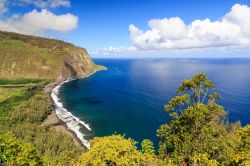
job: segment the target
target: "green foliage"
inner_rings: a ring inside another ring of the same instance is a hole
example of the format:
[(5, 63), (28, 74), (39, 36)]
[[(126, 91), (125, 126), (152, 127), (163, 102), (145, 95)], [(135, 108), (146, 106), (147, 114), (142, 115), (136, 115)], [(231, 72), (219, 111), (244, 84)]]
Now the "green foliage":
[(221, 95), (215, 92), (212, 93), (208, 96), (209, 100), (208, 99), (209, 103), (214, 103), (217, 99), (221, 99)]
[[(2, 102), (0, 104), (0, 115), (1, 113), (0, 120), (0, 126), (2, 125), (9, 126), (10, 124), (10, 122), (8, 118), (9, 117), (12, 110), (17, 106), (23, 102), (28, 100), (28, 99), (34, 95), (35, 91), (36, 90), (32, 90), (32, 88), (17, 88), (14, 92), (12, 87), (12, 92), (10, 96), (4, 96), (7, 98), (4, 98)], [(7, 94), (9, 91), (8, 87), (6, 90)]]
[[(39, 154), (43, 160), (47, 165), (67, 165), (67, 164), (75, 161), (80, 155), (83, 151), (81, 148), (76, 146), (71, 138), (68, 137), (68, 136), (58, 132), (48, 127), (34, 126), (34, 124), (29, 124), (25, 123), (27, 124), (23, 124), (13, 127), (12, 131), (16, 137), (31, 143), (35, 146)], [(64, 159), (67, 158), (67, 160)]]
[[(181, 94), (181, 95), (173, 97), (168, 103), (168, 104), (164, 106), (165, 112), (170, 112), (172, 117), (177, 116), (184, 110), (191, 106), (193, 106), (201, 103), (205, 103), (206, 100), (208, 104), (210, 104), (215, 103), (216, 99), (220, 99), (221, 97), (218, 93), (214, 92), (211, 90), (215, 90), (215, 86), (212, 81), (210, 81), (204, 73), (198, 73), (191, 78), (193, 79), (187, 80), (188, 79), (183, 80), (177, 90), (176, 89), (177, 94)], [(208, 94), (210, 90), (211, 94)]]
[(155, 150), (153, 144), (153, 142), (147, 139), (144, 139), (141, 144), (143, 154), (144, 153), (148, 153), (146, 154), (154, 155), (155, 154)]
[(9, 79), (4, 78), (0, 79), (0, 85), (10, 85), (8, 86), (13, 85), (28, 84), (32, 84), (32, 83), (34, 84), (41, 83), (45, 85), (46, 84), (50, 83), (51, 81), (52, 80), (44, 79), (37, 78), (23, 79)]
[(202, 102), (203, 103), (206, 97), (209, 90), (214, 90), (215, 88), (215, 86), (212, 81), (208, 80), (206, 74), (202, 73), (198, 73), (191, 78), (193, 79), (187, 80), (183, 80), (183, 81), (179, 87), (176, 92), (179, 94), (181, 93), (190, 92), (193, 94), (192, 99), (193, 99), (192, 101), (194, 104)]
[[(0, 134), (3, 134), (7, 132), (11, 132), (13, 136), (21, 140), (29, 143), (29, 145), (24, 145), (28, 147), (31, 146), (36, 149), (38, 157), (43, 161), (44, 165), (69, 165), (77, 159), (83, 151), (83, 150), (75, 145), (71, 138), (50, 128), (50, 126), (41, 126), (42, 122), (47, 116), (51, 110), (51, 104), (43, 92), (43, 87), (47, 80), (37, 79), (29, 79), (32, 83), (25, 79), (26, 80), (9, 80), (4, 82), (8, 85), (17, 85), (13, 87), (0, 87), (0, 90), (5, 93), (0, 104)], [(6, 153), (0, 153), (1, 158), (6, 161)], [(5, 151), (11, 150), (9, 146), (6, 148), (5, 146)], [(21, 153), (25, 154), (26, 150)]]
[(164, 106), (165, 112), (167, 112), (174, 111), (177, 107), (181, 107), (185, 105), (185, 104), (189, 104), (190, 102), (190, 96), (187, 94), (185, 94), (181, 96), (176, 96), (169, 101), (167, 105)]
[(0, 135), (0, 164), (3, 165), (26, 165), (35, 166), (42, 165), (42, 161), (40, 157), (39, 157), (35, 148), (30, 144), (22, 142), (18, 140), (13, 136), (10, 134), (3, 134), (5, 135)]
[(2, 40), (7, 39), (15, 41), (21, 41), (25, 43), (29, 43), (31, 45), (43, 48), (48, 48), (52, 49), (53, 48), (58, 50), (63, 49), (65, 49), (65, 47), (74, 47), (74, 45), (63, 41), (49, 38), (44, 38), (36, 36), (27, 35), (10, 32), (6, 32), (0, 31), (0, 39)]
[(239, 145), (236, 153), (233, 159), (234, 159), (234, 164), (237, 165), (247, 166), (250, 165), (250, 125), (248, 125), (244, 127), (239, 129), (238, 132)]
[(0, 103), (1, 103), (11, 97), (18, 93), (19, 93), (21, 88), (4, 87), (1, 87), (0, 85)]
[(22, 103), (13, 109), (13, 110), (10, 116), (10, 120), (13, 125), (19, 124), (22, 123), (38, 123), (43, 121), (48, 115), (51, 111), (51, 108), (46, 97), (45, 96), (41, 94), (37, 94), (29, 99), (28, 101)]
[(149, 154), (144, 154), (137, 150), (135, 146), (136, 142), (130, 139), (125, 139), (123, 136), (119, 135), (114, 135), (112, 136), (103, 137), (97, 138), (99, 137), (95, 138), (91, 141), (91, 148), (85, 153), (81, 156), (77, 165), (85, 166), (86, 165), (100, 166), (113, 165), (127, 165), (131, 166), (136, 165), (163, 165), (163, 163), (159, 160), (153, 156)]
[(198, 162), (196, 158), (206, 156), (208, 159), (217, 161), (223, 163), (230, 160), (230, 158), (233, 154), (233, 145), (231, 145), (231, 142), (227, 142), (229, 129), (224, 123), (224, 116), (225, 114), (224, 109), (217, 105), (209, 106), (202, 104), (197, 104), (186, 109), (177, 117), (173, 117), (168, 124), (162, 125), (158, 131), (158, 135), (160, 139), (160, 147), (159, 152), (161, 157), (163, 158), (167, 156), (169, 157), (178, 164), (185, 161), (190, 164), (194, 164), (194, 162)]
[[(170, 115), (171, 119), (167, 124), (163, 124), (157, 131), (157, 134), (160, 140), (159, 145), (159, 154), (161, 158), (172, 162), (177, 165), (230, 165), (233, 163), (243, 163), (248, 156), (245, 158), (245, 152), (249, 152), (248, 145), (244, 143), (245, 138), (250, 138), (248, 137), (241, 137), (246, 134), (236, 134), (240, 131), (243, 131), (238, 123), (232, 124), (227, 124), (227, 114), (221, 106), (215, 103), (215, 100), (221, 98), (221, 96), (213, 91), (209, 96), (208, 92), (215, 89), (214, 84), (209, 80), (205, 74), (199, 73), (190, 80), (184, 80), (177, 90), (177, 93), (181, 93), (181, 96), (177, 96), (170, 100), (168, 104), (164, 107), (167, 112), (172, 112)], [(207, 104), (203, 103), (206, 99), (207, 96)], [(240, 143), (243, 147), (238, 147)], [(237, 162), (233, 161), (236, 157)], [(192, 96), (188, 96), (191, 92)], [(240, 153), (242, 149), (244, 153)], [(234, 156), (239, 151), (238, 155)], [(245, 133), (244, 131), (239, 133)]]

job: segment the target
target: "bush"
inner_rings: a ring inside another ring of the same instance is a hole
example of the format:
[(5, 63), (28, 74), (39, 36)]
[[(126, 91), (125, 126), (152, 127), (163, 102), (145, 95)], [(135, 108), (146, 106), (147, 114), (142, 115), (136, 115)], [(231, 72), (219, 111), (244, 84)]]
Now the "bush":
[(3, 134), (5, 135), (0, 135), (0, 164), (3, 165), (26, 165), (35, 166), (42, 165), (42, 161), (40, 157), (38, 155), (36, 150), (33, 145), (29, 144), (30, 143), (25, 143), (16, 139), (13, 135), (9, 134)]
[(41, 94), (37, 94), (29, 99), (28, 101), (22, 103), (16, 107), (14, 109), (11, 114), (10, 119), (12, 123), (12, 124), (21, 123), (25, 123), (23, 122), (30, 123), (40, 123), (47, 117), (51, 110), (50, 104), (48, 100), (45, 96)]

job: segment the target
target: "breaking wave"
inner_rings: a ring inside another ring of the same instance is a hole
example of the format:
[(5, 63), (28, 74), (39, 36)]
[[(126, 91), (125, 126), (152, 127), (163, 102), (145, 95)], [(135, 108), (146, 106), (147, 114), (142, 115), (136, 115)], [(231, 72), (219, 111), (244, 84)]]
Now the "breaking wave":
[[(60, 98), (58, 96), (60, 87), (65, 83), (70, 81), (64, 81), (52, 89), (51, 96), (54, 102), (56, 113), (59, 119), (60, 119), (65, 122), (68, 128), (76, 134), (76, 135), (85, 147), (86, 146), (89, 150), (90, 145), (89, 141), (85, 138), (88, 136), (87, 132), (90, 132), (91, 130), (90, 126), (86, 123), (75, 116), (65, 108), (64, 109), (63, 103), (60, 102)], [(95, 73), (96, 72), (94, 72), (89, 75), (85, 77), (87, 77)], [(81, 131), (81, 130), (85, 130), (87, 133)]]

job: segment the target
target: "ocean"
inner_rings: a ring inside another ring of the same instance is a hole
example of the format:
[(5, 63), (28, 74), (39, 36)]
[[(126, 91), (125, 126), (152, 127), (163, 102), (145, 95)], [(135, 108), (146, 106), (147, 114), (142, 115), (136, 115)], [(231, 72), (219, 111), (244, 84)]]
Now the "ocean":
[[(168, 114), (164, 112), (163, 106), (174, 96), (177, 88), (183, 79), (188, 79), (198, 72), (203, 72), (207, 74), (209, 79), (213, 81), (217, 87), (216, 91), (222, 95), (222, 99), (218, 103), (222, 105), (228, 113), (229, 122), (234, 122), (240, 120), (242, 125), (250, 124), (250, 59), (94, 59), (94, 63), (106, 66), (108, 70), (98, 72), (86, 78), (67, 82), (60, 87), (58, 96), (65, 109), (67, 110), (82, 123), (76, 123), (73, 120), (70, 128), (80, 130), (79, 136), (86, 140), (96, 136), (105, 136), (115, 134), (121, 134), (140, 142), (144, 139), (151, 139), (157, 147), (157, 141), (156, 131), (161, 124), (168, 122), (169, 118)], [(65, 117), (69, 122), (72, 118)]]

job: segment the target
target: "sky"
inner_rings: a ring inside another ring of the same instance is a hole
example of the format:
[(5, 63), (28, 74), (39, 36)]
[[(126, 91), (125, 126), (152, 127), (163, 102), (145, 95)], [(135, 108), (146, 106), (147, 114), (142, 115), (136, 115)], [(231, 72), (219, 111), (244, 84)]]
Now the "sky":
[(87, 49), (92, 57), (110, 57), (114, 58), (133, 57), (205, 57), (250, 57), (250, 0), (155, 0), (0, 0), (0, 30), (15, 32), (61, 39)]

